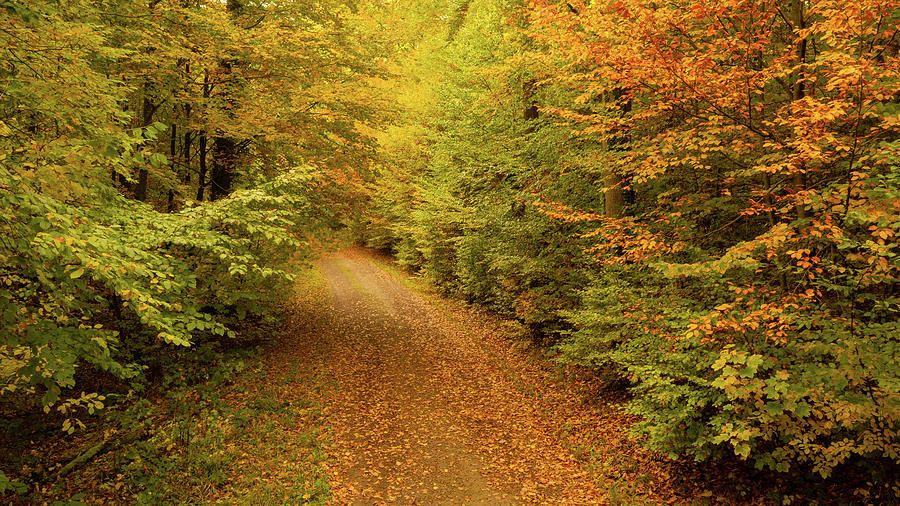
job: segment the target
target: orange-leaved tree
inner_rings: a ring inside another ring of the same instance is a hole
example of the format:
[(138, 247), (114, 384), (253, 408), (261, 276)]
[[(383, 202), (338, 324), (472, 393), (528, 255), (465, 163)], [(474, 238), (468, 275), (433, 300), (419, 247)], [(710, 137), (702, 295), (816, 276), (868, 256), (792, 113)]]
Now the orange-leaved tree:
[[(597, 163), (604, 173), (598, 180), (612, 203), (617, 189), (632, 193), (603, 216), (580, 213), (555, 204), (544, 209), (565, 220), (596, 220), (596, 256), (607, 284), (619, 284), (613, 295), (607, 286), (595, 286), (586, 296), (584, 310), (571, 318), (581, 329), (564, 347), (572, 357), (618, 365), (636, 383), (639, 394), (631, 408), (645, 417), (638, 428), (658, 450), (704, 458), (726, 451), (782, 471), (799, 462), (826, 476), (842, 463), (861, 460), (877, 466), (899, 462), (897, 345), (900, 284), (897, 235), (900, 231), (900, 171), (897, 167), (900, 64), (897, 30), (900, 1), (860, 0), (856, 2), (783, 0), (557, 2), (538, 0), (531, 4), (532, 36), (549, 46), (560, 71), (555, 84), (580, 93), (570, 105), (546, 109), (577, 133), (606, 143), (607, 149)], [(603, 104), (585, 113), (583, 103)]]

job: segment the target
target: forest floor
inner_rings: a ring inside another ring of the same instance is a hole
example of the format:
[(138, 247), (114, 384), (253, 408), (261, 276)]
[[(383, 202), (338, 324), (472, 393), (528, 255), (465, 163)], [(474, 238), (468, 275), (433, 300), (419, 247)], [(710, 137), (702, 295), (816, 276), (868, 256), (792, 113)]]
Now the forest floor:
[(394, 502), (402, 504), (502, 504), (539, 503), (556, 504), (733, 502), (743, 495), (747, 502), (755, 502), (750, 485), (741, 490), (722, 468), (714, 478), (668, 462), (641, 449), (626, 433), (633, 420), (623, 413), (621, 399), (605, 400), (597, 381), (558, 369), (526, 340), (516, 339), (516, 325), (429, 292), (428, 287), (396, 269), (389, 259), (355, 247), (323, 257), (316, 265), (328, 289), (327, 297), (300, 296), (298, 322), (290, 339), (305, 357), (323, 357), (318, 375), (330, 378), (323, 411), (328, 423), (324, 439), (329, 458), (324, 462), (334, 503), (347, 504)]
[[(529, 343), (519, 325), (434, 293), (426, 283), (401, 271), (390, 258), (360, 247), (324, 255), (299, 278), (283, 327), (270, 329), (272, 343), (264, 352), (213, 366), (206, 380), (161, 393), (153, 403), (142, 401), (110, 417), (119, 420), (113, 426), (98, 424), (72, 436), (56, 437), (53, 427), (40, 433), (26, 422), (20, 429), (31, 433), (1, 443), (17, 462), (3, 466), (16, 472), (13, 479), (32, 474), (32, 491), (17, 502), (43, 504), (74, 497), (88, 503), (359, 504), (767, 504), (796, 499), (782, 490), (804, 490), (795, 480), (786, 488), (766, 475), (750, 473), (739, 462), (717, 463), (715, 467), (673, 462), (645, 450), (627, 434), (635, 419), (625, 414), (623, 393), (603, 389), (603, 382), (577, 369), (558, 367), (541, 348)], [(63, 464), (96, 444), (106, 444), (102, 453), (63, 478), (59, 472)]]

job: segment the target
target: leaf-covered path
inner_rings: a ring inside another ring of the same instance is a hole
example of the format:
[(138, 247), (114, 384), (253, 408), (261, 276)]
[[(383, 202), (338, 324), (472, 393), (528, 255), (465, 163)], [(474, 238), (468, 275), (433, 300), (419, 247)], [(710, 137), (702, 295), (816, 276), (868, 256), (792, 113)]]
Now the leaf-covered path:
[[(616, 452), (633, 450), (624, 441), (619, 411), (587, 407), (581, 400), (577, 383), (552, 384), (552, 372), (497, 335), (503, 323), (431, 296), (418, 294), (376, 263), (368, 253), (355, 249), (327, 256), (317, 264), (327, 281), (329, 297), (307, 314), (316, 316), (301, 331), (311, 352), (323, 357), (333, 383), (326, 409), (330, 434), (328, 469), (335, 502), (365, 504), (382, 501), (408, 504), (511, 504), (530, 502), (585, 504), (604, 502), (604, 473), (590, 453), (593, 442), (582, 439), (582, 433), (609, 440)], [(610, 475), (630, 489), (629, 469), (612, 469)]]

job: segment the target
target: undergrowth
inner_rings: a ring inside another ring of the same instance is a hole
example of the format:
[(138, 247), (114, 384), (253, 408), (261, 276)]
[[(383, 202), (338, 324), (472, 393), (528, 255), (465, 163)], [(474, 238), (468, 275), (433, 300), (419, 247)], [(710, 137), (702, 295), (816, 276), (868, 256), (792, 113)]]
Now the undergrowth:
[(282, 325), (288, 318), (282, 313), (266, 321), (256, 321), (238, 334), (242, 337), (223, 346), (218, 342), (202, 343), (160, 365), (160, 377), (145, 386), (147, 391), (106, 395), (107, 407), (85, 421), (85, 427), (67, 435), (51, 423), (40, 431), (26, 422), (7, 425), (2, 445), (7, 447), (0, 464), (16, 487), (0, 493), (0, 502), (18, 504), (173, 504), (219, 502), (234, 504), (325, 504), (330, 493), (322, 463), (327, 457), (320, 438), (324, 423), (320, 395), (325, 384), (321, 376), (298, 361), (278, 361), (275, 339), (287, 339)]

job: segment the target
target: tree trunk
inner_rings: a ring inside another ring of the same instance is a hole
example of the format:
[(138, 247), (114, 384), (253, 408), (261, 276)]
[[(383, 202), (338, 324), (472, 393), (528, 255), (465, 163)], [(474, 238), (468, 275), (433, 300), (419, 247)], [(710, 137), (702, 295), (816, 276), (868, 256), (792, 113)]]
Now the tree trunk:
[[(616, 218), (621, 217), (624, 213), (625, 203), (624, 180), (621, 175), (611, 170), (605, 170), (603, 180), (605, 188), (604, 197), (604, 211), (605, 215)], [(625, 98), (625, 91), (621, 88), (616, 88), (613, 92), (613, 97), (623, 117), (632, 110), (632, 102), (630, 98)], [(630, 141), (630, 133), (626, 131), (612, 137), (608, 144), (608, 148), (612, 151), (625, 151), (627, 145)]]
[[(802, 100), (805, 96), (805, 85), (803, 81), (805, 78), (805, 62), (806, 58), (807, 42), (805, 37), (796, 42), (795, 53), (796, 63), (798, 67), (795, 73), (792, 94), (792, 100), (797, 101)], [(801, 30), (805, 28), (805, 22), (803, 10), (803, 0), (791, 0), (791, 17), (795, 35), (798, 35)], [(804, 161), (800, 163), (792, 176), (792, 183), (795, 194), (804, 191), (807, 185), (806, 168)], [(802, 220), (807, 217), (806, 211), (802, 204), (797, 203), (796, 207), (797, 217)]]
[(182, 147), (182, 160), (184, 165), (184, 169), (182, 177), (182, 183), (187, 184), (191, 183), (192, 179), (191, 170), (191, 162), (190, 151), (193, 139), (192, 131), (185, 131)]
[(198, 146), (199, 154), (198, 152), (199, 160), (198, 185), (197, 198), (198, 201), (203, 201), (204, 197), (205, 182), (207, 171), (206, 155), (207, 147), (207, 137), (205, 131), (201, 130), (199, 133)]
[[(191, 175), (190, 150), (193, 138), (192, 133), (188, 127), (190, 123), (192, 108), (190, 102), (183, 103), (183, 124), (185, 125), (183, 142), (182, 147), (182, 156), (183, 169), (181, 181), (184, 184), (189, 184), (192, 178)], [(184, 71), (187, 82), (190, 82), (191, 74), (190, 62), (185, 62), (184, 67)], [(189, 86), (186, 91), (190, 90)]]
[[(205, 130), (200, 130), (198, 134), (198, 153), (199, 163), (197, 201), (203, 201), (206, 182), (207, 166), (207, 138)], [(209, 72), (205, 70), (202, 90), (204, 99), (208, 99), (210, 93)]]
[(604, 212), (606, 216), (617, 218), (622, 216), (625, 204), (624, 193), (622, 187), (622, 178), (617, 174), (611, 171), (604, 174), (604, 184), (606, 187), (604, 194)]
[[(224, 136), (218, 136), (214, 138), (212, 150), (213, 154), (213, 160), (212, 171), (210, 175), (210, 200), (216, 200), (226, 196), (231, 192), (237, 160), (237, 142), (232, 138)], [(227, 0), (226, 9), (232, 17), (240, 13), (243, 7), (241, 0)], [(220, 76), (231, 76), (234, 62), (223, 59), (220, 63)], [(224, 82), (220, 81), (225, 97), (225, 102), (229, 104), (229, 117), (234, 109), (234, 100)], [(219, 79), (231, 79), (229, 77)]]
[(212, 171), (210, 177), (210, 200), (215, 200), (227, 196), (231, 191), (235, 165), (236, 165), (236, 144), (233, 139), (225, 137), (216, 137), (214, 141), (212, 150), (213, 154), (213, 162)]
[[(177, 161), (176, 157), (177, 151), (177, 123), (174, 121), (175, 111), (177, 111), (177, 105), (173, 109), (173, 120), (171, 124), (170, 135), (170, 159), (172, 174), (177, 177)], [(175, 207), (175, 201), (174, 196), (175, 192), (174, 188), (169, 188), (168, 193), (167, 212), (173, 212)]]
[[(135, 187), (134, 196), (136, 200), (143, 201), (147, 201), (148, 177), (147, 169), (141, 168), (138, 173), (138, 179), (137, 184)], [(156, 108), (152, 103), (147, 95), (149, 93), (149, 89), (145, 89), (145, 95), (143, 99), (142, 110), (141, 127), (146, 127), (150, 125)]]
[[(191, 170), (191, 160), (190, 151), (193, 139), (192, 132), (185, 127), (184, 137), (182, 147), (182, 151), (183, 175), (181, 180), (183, 184), (188, 184), (192, 181)], [(189, 104), (185, 104), (185, 124), (188, 123), (190, 116), (191, 108)]]

